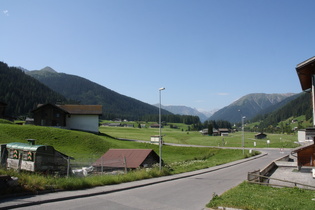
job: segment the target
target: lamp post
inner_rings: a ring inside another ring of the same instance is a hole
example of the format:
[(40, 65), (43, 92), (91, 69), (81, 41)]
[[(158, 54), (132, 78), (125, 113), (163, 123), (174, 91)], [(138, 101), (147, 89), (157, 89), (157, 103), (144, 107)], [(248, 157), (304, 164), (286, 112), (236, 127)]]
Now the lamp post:
[(159, 168), (161, 172), (162, 166), (162, 144), (161, 129), (161, 91), (166, 89), (163, 87), (161, 88), (159, 88)]
[(242, 142), (243, 154), (244, 156), (244, 119), (247, 117), (243, 116), (242, 117)]
[(244, 154), (244, 119), (247, 117), (243, 116), (243, 114), (241, 110), (237, 110), (239, 111), (241, 115), (242, 127), (242, 144), (243, 156)]

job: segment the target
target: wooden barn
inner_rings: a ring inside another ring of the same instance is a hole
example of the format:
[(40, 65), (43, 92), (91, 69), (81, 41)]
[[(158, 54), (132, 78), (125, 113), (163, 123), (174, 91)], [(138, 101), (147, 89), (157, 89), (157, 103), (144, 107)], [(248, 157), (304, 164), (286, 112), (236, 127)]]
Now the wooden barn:
[(259, 133), (255, 135), (255, 139), (264, 139), (268, 136), (267, 135), (263, 133)]
[(35, 145), (35, 140), (29, 138), (28, 143), (23, 143), (17, 142), (1, 145), (1, 164), (5, 163), (8, 169), (22, 170), (36, 172), (40, 172), (54, 174), (64, 175), (68, 174), (70, 165), (69, 159), (74, 159), (70, 157), (61, 153), (56, 150), (51, 146), (39, 145)]
[(94, 163), (93, 162), (93, 167), (99, 172), (104, 171), (125, 170), (131, 170), (139, 168), (145, 168), (152, 167), (152, 165), (159, 163), (159, 156), (151, 149), (109, 149), (107, 152)]
[(309, 144), (311, 145), (299, 147), (292, 151), (292, 154), (296, 153), (298, 169), (299, 169), (300, 171), (301, 167), (306, 166), (311, 167), (315, 167), (315, 144)]

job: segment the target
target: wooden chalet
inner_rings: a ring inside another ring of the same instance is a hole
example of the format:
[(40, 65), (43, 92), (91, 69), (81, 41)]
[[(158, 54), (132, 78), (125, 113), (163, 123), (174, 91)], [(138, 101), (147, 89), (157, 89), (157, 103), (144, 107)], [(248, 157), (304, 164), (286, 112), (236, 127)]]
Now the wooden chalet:
[[(151, 123), (150, 128), (159, 128), (160, 126), (159, 124), (152, 124)], [(161, 124), (161, 128), (163, 128), (163, 125), (162, 126)]]
[(222, 136), (227, 136), (229, 134), (230, 130), (227, 128), (219, 128), (218, 131), (221, 137)]
[(311, 91), (315, 89), (315, 78), (314, 80), (315, 72), (315, 56), (309, 59), (308, 59), (301, 63), (296, 66), (296, 71), (298, 75), (300, 81), (301, 87), (303, 91), (308, 92), (312, 94), (312, 98), (313, 114), (313, 127), (315, 124), (315, 91)]
[(314, 167), (315, 165), (315, 143), (305, 146), (299, 147), (292, 151), (291, 154), (292, 154), (296, 153), (298, 169), (300, 170), (302, 166)]
[(98, 133), (99, 121), (99, 116), (102, 115), (102, 105), (56, 105), (48, 103), (49, 104), (40, 104), (36, 109), (32, 111), (34, 114), (34, 124), (42, 126), (52, 126), (61, 127), (69, 129), (86, 131), (91, 132)]
[(152, 165), (159, 163), (159, 156), (151, 149), (109, 149), (106, 153), (95, 162), (93, 163), (93, 167), (99, 172), (105, 171), (124, 170), (131, 170), (139, 168), (143, 168), (152, 167)]
[(267, 135), (263, 133), (259, 133), (255, 135), (255, 139), (264, 139), (268, 136)]

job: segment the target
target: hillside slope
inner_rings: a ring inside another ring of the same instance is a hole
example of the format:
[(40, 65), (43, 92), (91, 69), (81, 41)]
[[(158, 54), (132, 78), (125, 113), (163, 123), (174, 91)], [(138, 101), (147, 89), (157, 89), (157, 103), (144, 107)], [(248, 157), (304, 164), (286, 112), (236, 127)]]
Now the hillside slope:
[[(276, 109), (281, 105), (284, 105), (280, 103), (286, 99), (293, 100), (295, 94), (290, 93), (286, 94), (272, 94), (258, 93), (249, 94), (244, 96), (238, 100), (227, 106), (219, 110), (210, 117), (209, 120), (225, 120), (233, 123), (241, 121), (241, 116), (246, 116), (246, 119), (249, 120), (257, 115), (261, 113), (266, 113), (266, 110), (269, 108), (268, 112), (271, 112)], [(290, 101), (286, 100), (286, 103)]]
[(272, 112), (265, 114), (258, 115), (251, 120), (256, 121), (260, 121), (260, 127), (267, 127), (270, 125), (277, 126), (278, 122), (284, 121), (291, 117), (298, 117), (302, 115), (305, 115), (305, 119), (308, 120), (312, 119), (312, 111), (311, 94), (307, 93), (300, 93), (292, 100), (288, 102), (284, 105), (280, 107)]
[[(44, 69), (40, 70), (36, 70), (27, 72), (27, 74), (33, 77), (49, 87), (53, 90), (63, 95), (68, 98), (75, 100), (82, 104), (98, 104), (103, 105), (103, 114), (104, 118), (108, 119), (119, 118), (126, 118), (129, 120), (136, 120), (145, 115), (153, 115), (158, 114), (158, 108), (149, 104), (140, 101), (120, 94), (98, 84), (84, 78), (78, 76), (62, 73), (58, 73), (49, 67), (45, 67)], [(161, 114), (171, 114), (170, 112), (163, 110)]]
[(1, 101), (7, 104), (6, 111), (6, 116), (12, 116), (17, 117), (23, 115), (27, 115), (39, 104), (51, 102), (51, 103), (55, 103), (58, 101), (66, 102), (67, 101), (65, 97), (55, 92), (37, 80), (25, 74), (21, 69), (13, 67), (9, 67), (6, 63), (0, 62), (0, 101)]

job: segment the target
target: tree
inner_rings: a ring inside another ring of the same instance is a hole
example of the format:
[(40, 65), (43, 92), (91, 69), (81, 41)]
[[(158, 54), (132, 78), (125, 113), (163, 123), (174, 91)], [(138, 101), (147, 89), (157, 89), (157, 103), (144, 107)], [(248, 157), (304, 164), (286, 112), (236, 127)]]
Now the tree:
[(213, 128), (212, 124), (209, 124), (208, 127), (208, 135), (212, 136), (213, 134)]

